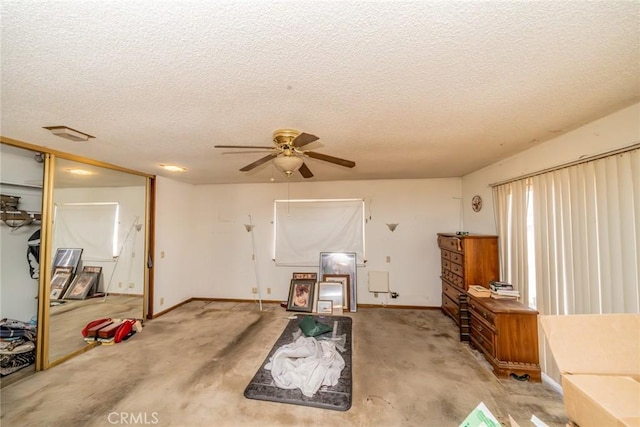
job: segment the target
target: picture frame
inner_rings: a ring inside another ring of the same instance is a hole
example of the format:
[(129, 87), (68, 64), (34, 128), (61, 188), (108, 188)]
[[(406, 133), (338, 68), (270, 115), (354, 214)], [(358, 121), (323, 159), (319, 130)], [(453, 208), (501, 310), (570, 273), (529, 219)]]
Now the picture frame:
[(69, 275), (73, 275), (73, 267), (56, 267), (54, 266), (52, 270), (52, 278), (59, 272), (65, 272), (71, 274)]
[(93, 273), (97, 273), (98, 274), (102, 273), (102, 267), (100, 266), (83, 266), (83, 272)]
[(96, 273), (82, 272), (76, 276), (67, 290), (64, 295), (64, 299), (77, 299), (82, 300), (86, 298), (90, 292), (95, 286), (97, 284), (98, 274)]
[(357, 277), (356, 252), (320, 252), (320, 277), (333, 274), (341, 275), (345, 274), (349, 276), (349, 312), (357, 312)]
[(322, 280), (324, 282), (337, 282), (343, 284), (343, 301), (342, 305), (344, 311), (349, 311), (350, 305), (350, 276), (347, 274), (324, 274)]
[(292, 279), (299, 280), (312, 280), (317, 281), (317, 273), (313, 272), (294, 272), (292, 276)]
[(313, 303), (316, 280), (300, 279), (292, 279), (290, 283), (290, 289), (287, 307), (288, 312), (289, 311), (312, 312), (314, 307)]
[(338, 282), (318, 282), (318, 300), (328, 300), (332, 301), (332, 314), (342, 314), (344, 309), (342, 304), (344, 296), (343, 295), (343, 287), (342, 283)]
[(72, 267), (72, 272), (75, 273), (80, 262), (83, 250), (83, 248), (59, 248), (56, 250), (56, 254), (54, 258), (53, 267)]
[(50, 285), (50, 299), (61, 299), (69, 284), (71, 282), (72, 274), (70, 271), (66, 271), (62, 270), (56, 272), (51, 280)]
[(318, 300), (317, 303), (317, 310), (316, 310), (318, 314), (333, 314), (333, 304), (331, 300)]

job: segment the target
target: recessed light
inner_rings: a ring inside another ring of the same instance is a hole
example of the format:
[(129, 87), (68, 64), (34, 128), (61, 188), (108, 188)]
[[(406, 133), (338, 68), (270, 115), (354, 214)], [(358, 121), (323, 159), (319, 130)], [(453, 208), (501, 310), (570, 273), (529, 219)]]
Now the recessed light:
[(80, 131), (64, 126), (48, 126), (43, 128), (51, 131), (55, 135), (67, 139), (74, 141), (87, 141), (91, 138), (95, 138), (95, 137)]
[(174, 165), (167, 165), (161, 164), (160, 166), (165, 169), (172, 172), (183, 172), (187, 170), (186, 168)]
[(66, 169), (68, 172), (73, 174), (80, 175), (93, 175), (93, 172), (87, 170), (81, 169)]

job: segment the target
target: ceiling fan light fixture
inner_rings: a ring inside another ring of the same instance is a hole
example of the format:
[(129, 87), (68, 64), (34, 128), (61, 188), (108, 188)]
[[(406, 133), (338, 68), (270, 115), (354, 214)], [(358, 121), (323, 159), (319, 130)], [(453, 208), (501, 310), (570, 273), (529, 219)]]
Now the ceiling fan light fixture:
[(275, 158), (273, 162), (277, 168), (288, 176), (290, 176), (302, 166), (303, 160), (297, 156), (293, 155), (282, 155)]

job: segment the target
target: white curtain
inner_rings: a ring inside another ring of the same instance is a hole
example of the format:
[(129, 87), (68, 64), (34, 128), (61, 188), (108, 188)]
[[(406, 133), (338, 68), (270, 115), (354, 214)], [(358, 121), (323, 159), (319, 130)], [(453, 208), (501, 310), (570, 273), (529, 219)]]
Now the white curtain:
[(54, 217), (53, 245), (54, 251), (60, 248), (83, 248), (82, 259), (86, 261), (111, 261), (116, 254), (117, 240), (116, 234), (118, 218), (118, 202), (107, 202), (105, 203), (69, 203), (56, 205)]
[(639, 288), (640, 266), (638, 260), (640, 256), (640, 149), (626, 152), (532, 177), (534, 215), (536, 274), (537, 279), (538, 309), (542, 314), (640, 313), (640, 292)]
[(500, 280), (511, 283), (520, 293), (520, 300), (526, 305), (529, 300), (529, 276), (527, 230), (527, 214), (530, 179), (523, 179), (493, 188), (497, 228), (499, 237), (500, 273)]
[(321, 252), (355, 252), (357, 256), (357, 265), (363, 265), (365, 258), (364, 209), (364, 201), (360, 199), (340, 199), (336, 200), (276, 200), (274, 204), (274, 260), (277, 265), (298, 266), (319, 266)]

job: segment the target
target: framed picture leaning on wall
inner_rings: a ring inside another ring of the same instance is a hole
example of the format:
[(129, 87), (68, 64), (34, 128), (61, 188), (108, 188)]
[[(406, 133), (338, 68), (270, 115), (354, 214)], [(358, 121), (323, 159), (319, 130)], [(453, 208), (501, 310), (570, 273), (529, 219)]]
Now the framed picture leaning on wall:
[(64, 299), (85, 299), (97, 283), (98, 277), (97, 273), (82, 272), (76, 276), (73, 281), (64, 295)]
[(83, 250), (82, 248), (58, 248), (55, 255), (53, 264), (53, 268), (60, 267), (70, 267), (73, 269), (72, 272), (75, 273), (80, 262)]
[(67, 287), (71, 280), (72, 275), (70, 271), (64, 271), (62, 267), (61, 271), (56, 271), (51, 281), (50, 292), (50, 299), (58, 299), (62, 298)]
[(324, 274), (322, 280), (324, 282), (334, 282), (341, 283), (343, 288), (343, 299), (342, 306), (345, 311), (349, 311), (350, 305), (350, 278), (348, 274)]
[(313, 310), (313, 305), (315, 282), (314, 280), (300, 279), (292, 279), (290, 285), (289, 300), (288, 298), (287, 310), (291, 311), (312, 312)]
[(356, 266), (356, 252), (320, 252), (320, 277), (324, 277), (326, 275), (347, 275), (349, 278), (349, 311), (353, 312), (357, 312), (357, 279), (356, 275), (357, 271)]

